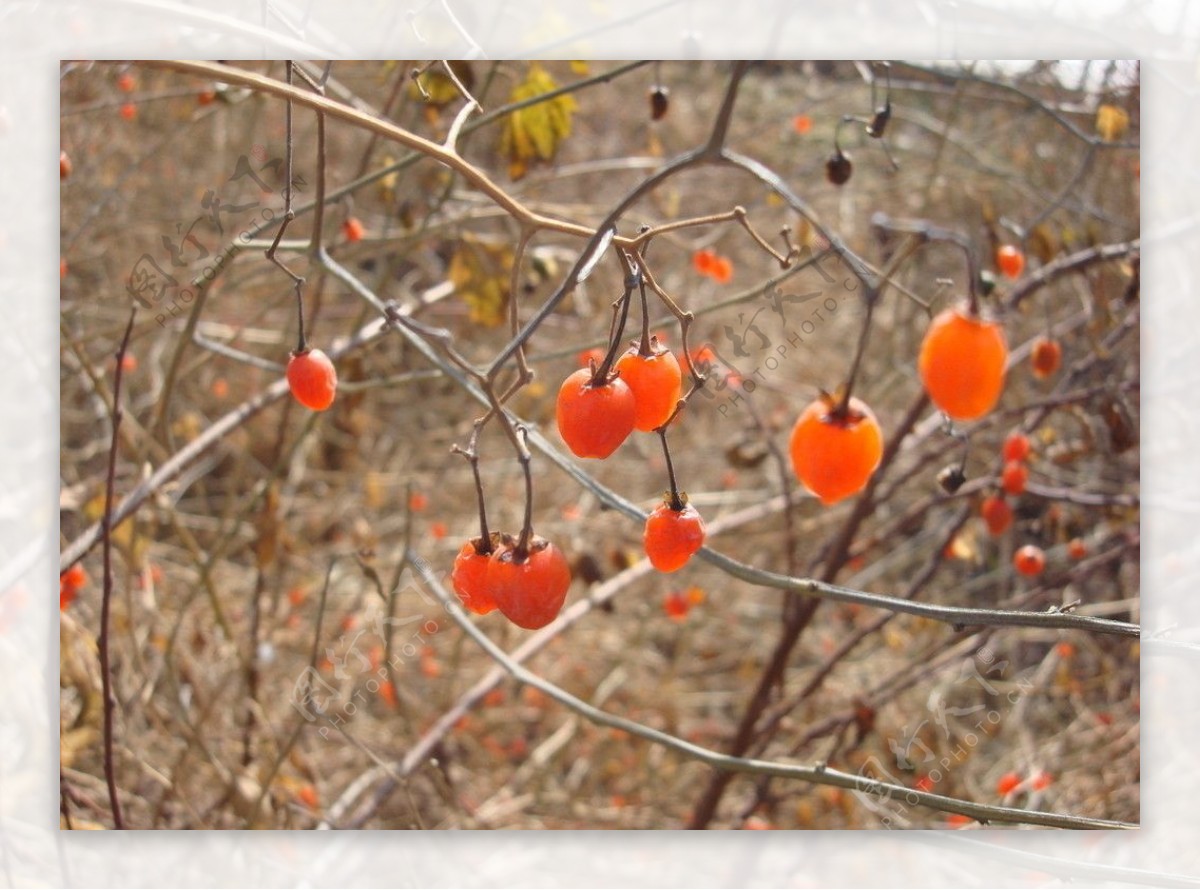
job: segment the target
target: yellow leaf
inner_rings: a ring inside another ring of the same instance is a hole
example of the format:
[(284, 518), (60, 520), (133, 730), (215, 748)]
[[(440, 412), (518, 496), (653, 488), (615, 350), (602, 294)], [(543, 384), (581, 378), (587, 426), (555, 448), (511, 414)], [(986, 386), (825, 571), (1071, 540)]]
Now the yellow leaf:
[(1129, 125), (1129, 118), (1127, 112), (1116, 106), (1105, 104), (1098, 108), (1096, 118), (1096, 129), (1101, 138), (1109, 142), (1115, 141), (1121, 138), (1127, 130)]
[[(578, 107), (572, 95), (565, 94), (512, 111), (505, 119), (499, 142), (499, 153), (509, 160), (510, 175), (514, 180), (524, 176), (531, 161), (551, 161), (561, 143), (571, 133), (571, 117)], [(557, 89), (557, 84), (546, 70), (535, 61), (530, 66), (526, 79), (513, 90), (509, 98), (510, 103), (519, 103), (535, 99)]]
[[(434, 106), (443, 106), (460, 99), (460, 92), (450, 77), (442, 71), (440, 65), (420, 74), (416, 80), (410, 79), (408, 89), (410, 98), (414, 101), (421, 101)], [(449, 63), (451, 70), (469, 92), (474, 84), (474, 73), (469, 62), (456, 60)]]
[(504, 322), (510, 293), (510, 277), (514, 259), (512, 251), (505, 245), (489, 244), (466, 235), (459, 243), (449, 265), (448, 276), (467, 304), (471, 321), (485, 326), (494, 327)]

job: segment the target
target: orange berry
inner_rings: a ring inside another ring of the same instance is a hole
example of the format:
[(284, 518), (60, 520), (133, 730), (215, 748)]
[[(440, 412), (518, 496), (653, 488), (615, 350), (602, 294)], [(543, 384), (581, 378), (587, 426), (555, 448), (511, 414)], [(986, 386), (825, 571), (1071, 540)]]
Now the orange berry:
[(131, 373), (137, 370), (138, 364), (138, 358), (132, 353), (127, 353), (122, 360), (121, 367), (123, 372)]
[(211, 391), (214, 397), (221, 399), (225, 398), (229, 392), (229, 386), (226, 378), (216, 378), (211, 385)]
[(1087, 546), (1083, 540), (1079, 538), (1075, 538), (1070, 541), (1067, 547), (1067, 551), (1070, 558), (1077, 561), (1082, 559), (1087, 555), (1088, 551)]
[(481, 615), (487, 614), (496, 609), (496, 604), (491, 595), (487, 582), (490, 554), (479, 552), (478, 545), (481, 539), (477, 538), (464, 542), (454, 562), (451, 575), (452, 586), (466, 608), (473, 613)]
[(81, 588), (87, 583), (88, 579), (85, 571), (81, 565), (77, 563), (66, 570), (60, 577), (60, 582), (64, 582), (76, 588)]
[(1011, 526), (1013, 519), (1013, 511), (1003, 497), (995, 495), (985, 497), (980, 506), (980, 513), (991, 535), (998, 536), (1002, 534)]
[(551, 543), (535, 536), (524, 559), (519, 561), (513, 547), (506, 545), (497, 548), (490, 557), (485, 582), (497, 607), (512, 622), (525, 629), (538, 629), (550, 623), (560, 612), (572, 579), (569, 565), (560, 550)]
[(800, 135), (806, 135), (812, 131), (812, 120), (810, 116), (806, 114), (801, 114), (794, 117), (792, 121), (792, 125), (795, 132)]
[(309, 809), (315, 809), (318, 805), (318, 797), (315, 788), (310, 784), (306, 784), (299, 788), (296, 794), (297, 800)]
[(137, 117), (137, 107), (132, 103), (123, 103), (119, 109), (119, 113), (122, 118), (127, 121), (131, 121)]
[(1020, 574), (1030, 577), (1038, 576), (1045, 569), (1045, 556), (1042, 549), (1034, 545), (1025, 545), (1015, 552), (1013, 558), (1013, 565)]
[(409, 501), (409, 509), (413, 512), (423, 512), (429, 506), (429, 497), (424, 493), (419, 491), (415, 491), (410, 494)]
[(1071, 642), (1063, 641), (1056, 644), (1056, 652), (1060, 658), (1068, 659), (1074, 656), (1076, 651), (1075, 647)]
[(1002, 448), (1002, 457), (1006, 462), (1017, 461), (1025, 461), (1031, 453), (1031, 445), (1027, 436), (1018, 431), (1011, 431), (1004, 441)]
[(430, 535), (436, 540), (444, 539), (448, 533), (448, 529), (445, 523), (440, 521), (435, 521), (430, 526)]
[(289, 602), (292, 607), (298, 607), (306, 600), (307, 592), (303, 586), (295, 586), (288, 591), (287, 596)]
[(1001, 485), (1005, 492), (1012, 495), (1018, 495), (1024, 492), (1028, 480), (1029, 472), (1025, 464), (1017, 461), (1010, 461), (1005, 464), (1001, 476)]
[(883, 445), (882, 433), (878, 422), (870, 408), (856, 397), (851, 398), (847, 410), (839, 414), (836, 406), (823, 396), (809, 404), (800, 415), (791, 433), (789, 448), (793, 468), (800, 482), (827, 507), (862, 490), (881, 460)]
[(211, 104), (216, 98), (216, 92), (210, 88), (197, 93), (197, 103), (201, 106), (206, 106)]
[(746, 819), (743, 825), (743, 830), (773, 830), (773, 827), (769, 820), (757, 815), (752, 815)]
[(134, 91), (136, 87), (136, 82), (132, 74), (127, 72), (120, 75), (116, 82), (117, 87), (121, 92), (130, 93)]
[(1009, 279), (1015, 279), (1019, 277), (1025, 267), (1025, 257), (1022, 251), (1013, 245), (1005, 244), (996, 249), (996, 265), (1000, 272)]
[(394, 685), (390, 680), (382, 680), (379, 685), (378, 694), (383, 701), (389, 706), (394, 707), (399, 703)]
[(1061, 365), (1062, 355), (1062, 347), (1057, 341), (1041, 335), (1032, 344), (1030, 358), (1033, 374), (1038, 379), (1045, 379), (1055, 374)]
[(356, 217), (350, 215), (343, 223), (342, 230), (348, 242), (358, 242), (364, 237), (365, 229), (361, 221)]
[(732, 280), (733, 274), (733, 264), (727, 257), (718, 257), (714, 260), (710, 273), (711, 277), (720, 284), (727, 284)]
[(1018, 774), (1014, 771), (1010, 771), (1001, 776), (997, 783), (996, 789), (998, 794), (1005, 796), (1011, 793), (1021, 785), (1021, 780)]
[(586, 368), (581, 368), (566, 378), (558, 394), (556, 408), (557, 425), (561, 436), (572, 452), (578, 457), (603, 459), (611, 455), (622, 443), (634, 428), (637, 410), (634, 394), (628, 385), (618, 377), (593, 385), (592, 372)]
[(76, 563), (60, 575), (60, 611), (66, 609), (76, 597), (79, 591), (87, 582), (87, 576), (81, 565)]
[(321, 349), (310, 349), (303, 352), (293, 352), (288, 363), (286, 375), (292, 394), (300, 404), (315, 411), (323, 411), (331, 406), (335, 398), (337, 382), (336, 370), (327, 355)]
[(673, 620), (678, 621), (684, 620), (691, 608), (691, 603), (685, 593), (678, 591), (671, 591), (666, 594), (663, 601), (663, 610), (666, 615)]
[(954, 828), (961, 828), (970, 824), (974, 821), (971, 817), (964, 814), (950, 814), (946, 819), (946, 826)]
[(643, 542), (645, 551), (651, 563), (658, 571), (667, 573), (676, 571), (688, 562), (693, 554), (702, 547), (706, 536), (705, 524), (700, 514), (692, 505), (686, 504), (679, 510), (675, 510), (668, 499), (658, 506), (648, 517), (644, 530)]
[(1044, 790), (1052, 784), (1052, 778), (1051, 774), (1043, 770), (1034, 775), (1031, 782), (1032, 786), (1036, 790)]
[(622, 356), (615, 366), (619, 374), (632, 391), (635, 401), (635, 428), (640, 431), (649, 432), (664, 424), (672, 414), (682, 394), (682, 374), (677, 360), (672, 352), (655, 344), (648, 356), (641, 356), (637, 347), (633, 347)]
[(918, 362), (920, 377), (931, 399), (938, 408), (955, 420), (964, 421), (976, 420), (991, 411), (998, 401), (1003, 390), (1007, 347), (1003, 331), (998, 323), (969, 315), (966, 309), (950, 308), (937, 315), (930, 324), (921, 346)]
[(67, 179), (71, 174), (73, 166), (69, 157), (65, 151), (60, 151), (60, 179), (63, 180)]
[(695, 251), (692, 256), (692, 264), (695, 270), (703, 275), (711, 275), (717, 256), (713, 251), (708, 249)]
[(67, 262), (64, 257), (64, 259), (60, 259), (60, 279), (65, 278), (67, 274), (68, 270), (68, 266)]

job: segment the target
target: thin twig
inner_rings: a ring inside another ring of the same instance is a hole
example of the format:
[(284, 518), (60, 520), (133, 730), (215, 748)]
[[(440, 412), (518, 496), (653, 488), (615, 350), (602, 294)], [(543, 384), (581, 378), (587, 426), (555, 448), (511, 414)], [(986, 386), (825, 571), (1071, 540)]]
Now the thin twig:
[(119, 429), (123, 412), (120, 401), (125, 357), (137, 312), (136, 305), (131, 308), (129, 319), (116, 356), (113, 392), (112, 434), (105, 488), (104, 511), (101, 523), (103, 566), (103, 587), (98, 644), (102, 683), (104, 769), (115, 830), (123, 830), (124, 826), (116, 783), (113, 749), (113, 714), (115, 705), (110, 658), (110, 616), (113, 585), (111, 558), (111, 530), (113, 526), (113, 507), (116, 465), (119, 437)]

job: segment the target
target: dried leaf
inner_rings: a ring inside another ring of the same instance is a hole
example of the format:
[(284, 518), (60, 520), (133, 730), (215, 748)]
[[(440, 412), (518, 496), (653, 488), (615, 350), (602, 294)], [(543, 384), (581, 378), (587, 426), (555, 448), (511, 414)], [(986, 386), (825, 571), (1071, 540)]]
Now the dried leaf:
[(1047, 225), (1043, 223), (1035, 227), (1029, 236), (1029, 251), (1043, 264), (1050, 263), (1061, 248), (1058, 242)]
[(467, 236), (460, 241), (449, 264), (448, 275), (455, 288), (468, 304), (470, 321), (489, 327), (497, 326), (504, 322), (510, 293), (510, 277), (514, 259), (512, 251), (505, 245), (489, 244)]
[(1120, 139), (1128, 129), (1129, 123), (1129, 115), (1122, 109), (1113, 105), (1104, 104), (1098, 108), (1096, 118), (1096, 130), (1103, 140), (1110, 142)]
[[(499, 151), (509, 162), (510, 177), (515, 180), (522, 178), (528, 170), (531, 161), (552, 161), (560, 144), (571, 133), (571, 116), (578, 107), (572, 95), (566, 94), (510, 112), (506, 117), (500, 138)], [(512, 103), (525, 102), (557, 89), (557, 84), (540, 63), (532, 62), (526, 80), (515, 88), (508, 99)]]
[[(441, 107), (461, 98), (460, 93), (453, 81), (438, 65), (423, 73), (415, 80), (410, 79), (408, 87), (409, 97), (414, 101), (420, 101), (433, 106)], [(468, 91), (472, 89), (474, 82), (474, 73), (468, 61), (455, 60), (449, 62), (451, 70)]]

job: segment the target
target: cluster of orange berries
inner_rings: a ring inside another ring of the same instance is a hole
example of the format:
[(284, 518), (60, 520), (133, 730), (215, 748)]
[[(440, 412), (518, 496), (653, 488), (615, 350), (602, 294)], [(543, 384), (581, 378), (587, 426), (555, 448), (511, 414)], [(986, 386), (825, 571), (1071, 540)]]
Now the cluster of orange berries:
[[(655, 336), (632, 346), (609, 367), (604, 350), (581, 353), (582, 367), (564, 379), (556, 398), (556, 422), (563, 441), (578, 458), (609, 458), (633, 431), (659, 431), (681, 408), (682, 372), (677, 357)], [(521, 548), (512, 536), (492, 534), (490, 540), (474, 539), (464, 542), (451, 572), (455, 590), (469, 610), (482, 615), (497, 609), (523, 628), (542, 627), (558, 614), (570, 583), (570, 569), (563, 554), (545, 539), (534, 537)], [(947, 308), (931, 320), (916, 360), (920, 379), (933, 404), (954, 421), (974, 421), (993, 410), (1003, 391), (1008, 348), (1001, 324), (982, 316), (972, 304)], [(806, 489), (828, 507), (863, 490), (881, 462), (884, 440), (879, 420), (861, 398), (822, 395), (803, 409), (790, 432), (789, 452), (794, 473)], [(671, 491), (649, 515), (642, 542), (648, 558), (657, 570), (670, 573), (682, 568), (704, 544), (706, 533), (703, 518), (682, 492)], [(334, 401), (337, 379), (333, 364), (319, 348), (294, 351), (288, 364), (287, 379), (295, 399), (314, 411), (326, 410)], [(1029, 440), (1021, 434), (1005, 443), (1004, 493), (1020, 495), (1028, 479)], [(989, 530), (998, 536), (1012, 524), (1012, 509), (1001, 495), (985, 499), (981, 508)], [(710, 250), (700, 250), (691, 259), (696, 270), (721, 282), (732, 277), (732, 262)], [(1024, 255), (1012, 246), (997, 250), (997, 265), (1005, 276), (1018, 277), (1024, 269)], [(1062, 351), (1051, 341), (1052, 347), (1035, 348), (1034, 373), (1045, 376), (1057, 369)], [(1036, 548), (1025, 547), (1013, 558), (1018, 571), (1031, 576), (1041, 572), (1045, 556)], [(363, 238), (363, 225), (351, 216), (343, 227), (348, 242)]]
[(451, 576), (452, 584), (464, 607), (475, 614), (484, 615), (497, 609), (512, 622), (525, 629), (538, 629), (550, 623), (561, 609), (571, 582), (571, 569), (561, 550), (545, 539), (534, 535), (523, 554), (518, 550), (519, 540), (493, 532), (488, 542), (478, 538), (465, 541), (454, 561)]
[(697, 272), (704, 276), (709, 277), (721, 284), (728, 284), (733, 278), (733, 266), (731, 260), (708, 249), (703, 249), (695, 252), (692, 258), (693, 266)]

